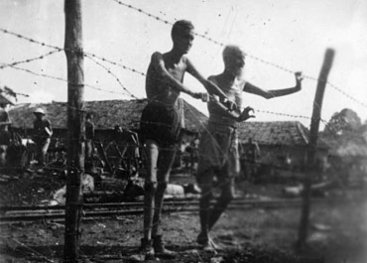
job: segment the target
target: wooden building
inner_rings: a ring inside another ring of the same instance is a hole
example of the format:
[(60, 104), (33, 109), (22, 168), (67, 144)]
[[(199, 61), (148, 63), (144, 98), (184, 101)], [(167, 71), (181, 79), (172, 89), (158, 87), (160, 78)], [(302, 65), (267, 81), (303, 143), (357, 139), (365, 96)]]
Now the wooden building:
[[(104, 140), (111, 136), (115, 125), (119, 125), (123, 128), (129, 129), (138, 132), (140, 118), (142, 111), (147, 104), (147, 99), (140, 100), (115, 100), (93, 101), (85, 101), (84, 108), (85, 112), (90, 112), (94, 113), (94, 119), (96, 134), (97, 138)], [(12, 122), (12, 127), (25, 135), (31, 134), (34, 120), (33, 111), (37, 108), (42, 107), (46, 112), (46, 118), (50, 120), (54, 131), (54, 138), (65, 138), (67, 130), (67, 104), (64, 102), (54, 102), (50, 103), (33, 104), (29, 103), (15, 105), (9, 112)], [(198, 133), (200, 128), (207, 120), (206, 116), (190, 104), (181, 98), (179, 104), (183, 117), (183, 126), (186, 131), (190, 133)]]

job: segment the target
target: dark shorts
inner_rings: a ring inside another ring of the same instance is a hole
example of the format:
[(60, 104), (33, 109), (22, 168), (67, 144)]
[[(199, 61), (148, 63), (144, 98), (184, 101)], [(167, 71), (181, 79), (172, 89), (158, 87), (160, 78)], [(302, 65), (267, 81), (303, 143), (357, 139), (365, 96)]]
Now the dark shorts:
[(179, 141), (181, 128), (181, 122), (180, 115), (177, 108), (173, 106), (169, 106), (159, 103), (154, 102), (148, 104), (144, 109), (142, 113), (141, 120), (140, 124), (141, 134), (144, 140), (150, 139), (155, 141), (161, 146), (167, 146), (175, 144)]

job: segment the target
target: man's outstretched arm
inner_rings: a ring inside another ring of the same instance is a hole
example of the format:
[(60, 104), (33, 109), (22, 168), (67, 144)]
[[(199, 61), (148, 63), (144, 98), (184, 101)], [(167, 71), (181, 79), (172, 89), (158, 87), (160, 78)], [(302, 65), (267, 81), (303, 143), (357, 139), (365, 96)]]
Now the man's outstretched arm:
[(208, 92), (210, 94), (219, 96), (220, 100), (224, 103), (228, 109), (232, 111), (236, 108), (236, 106), (235, 102), (229, 100), (227, 96), (219, 87), (209, 80), (208, 80), (202, 76), (190, 61), (190, 60), (186, 58), (187, 68), (187, 72), (188, 72), (200, 82), (205, 88)]
[(301, 83), (303, 79), (302, 73), (300, 72), (296, 72), (295, 75), (296, 84), (294, 87), (282, 89), (272, 90), (265, 90), (258, 87), (248, 82), (245, 85), (243, 91), (261, 96), (267, 99), (270, 99), (276, 97), (288, 95), (297, 92), (301, 90)]

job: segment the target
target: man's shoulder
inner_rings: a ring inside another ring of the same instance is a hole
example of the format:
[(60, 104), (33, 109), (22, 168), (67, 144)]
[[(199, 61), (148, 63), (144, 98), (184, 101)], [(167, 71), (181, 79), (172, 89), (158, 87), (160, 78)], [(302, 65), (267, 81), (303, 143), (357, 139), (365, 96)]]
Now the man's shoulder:
[(50, 125), (51, 123), (49, 119), (43, 119), (43, 121), (42, 122), (47, 125)]
[(156, 52), (153, 52), (151, 56), (151, 60), (156, 59), (164, 58), (163, 57), (164, 54), (163, 53), (159, 51), (154, 51)]
[(217, 75), (210, 75), (208, 78), (208, 80), (215, 81), (217, 81), (220, 75), (221, 74)]

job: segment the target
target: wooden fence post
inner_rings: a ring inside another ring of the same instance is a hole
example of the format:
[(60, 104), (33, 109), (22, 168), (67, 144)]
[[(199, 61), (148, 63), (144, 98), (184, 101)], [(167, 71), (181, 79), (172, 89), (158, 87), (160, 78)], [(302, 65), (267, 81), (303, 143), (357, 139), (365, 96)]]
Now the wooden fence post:
[(334, 57), (335, 51), (332, 49), (327, 49), (325, 53), (323, 64), (318, 79), (317, 88), (313, 105), (313, 109), (311, 122), (309, 142), (308, 147), (307, 154), (306, 175), (304, 179), (302, 211), (301, 212), (301, 216), (298, 234), (297, 249), (301, 249), (305, 244), (307, 237), (308, 233), (309, 221), (309, 217), (311, 205), (311, 188), (312, 180), (314, 176), (316, 165), (316, 156), (318, 133), (322, 107), (324, 92), (327, 82), (328, 75), (330, 71)]
[(81, 4), (81, 0), (65, 0), (64, 4), (65, 12), (65, 44), (64, 44), (67, 61), (68, 91), (67, 116), (68, 137), (67, 158), (67, 185), (65, 215), (64, 258), (64, 262), (78, 262), (79, 253), (79, 242), (80, 232), (79, 227), (81, 219), (82, 193), (82, 177), (84, 170), (84, 127), (83, 104), (84, 80), (83, 63), (84, 59), (83, 55), (82, 38)]

